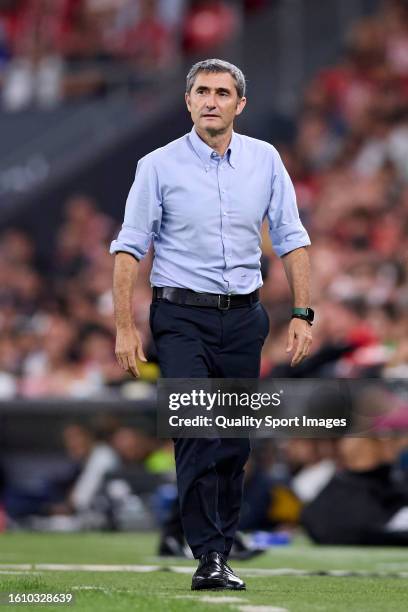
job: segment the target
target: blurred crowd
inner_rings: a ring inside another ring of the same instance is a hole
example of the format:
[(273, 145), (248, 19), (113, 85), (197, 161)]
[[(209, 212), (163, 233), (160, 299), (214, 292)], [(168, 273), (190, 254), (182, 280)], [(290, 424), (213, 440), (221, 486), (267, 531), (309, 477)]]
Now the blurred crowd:
[[(55, 251), (51, 259), (39, 261), (31, 239), (19, 230), (10, 229), (4, 233), (0, 242), (0, 301), (1, 305), (0, 368), (0, 394), (3, 398), (18, 395), (24, 397), (86, 397), (106, 394), (106, 390), (126, 383), (128, 377), (116, 362), (114, 352), (114, 329), (111, 288), (112, 278), (112, 258), (108, 252), (108, 244), (114, 231), (113, 221), (99, 212), (92, 200), (80, 196), (71, 198), (66, 206), (65, 220), (58, 231), (55, 242)], [(148, 344), (146, 317), (150, 291), (146, 284), (137, 293), (135, 297), (137, 323), (141, 328)], [(146, 365), (144, 378), (157, 377), (157, 367)]]
[[(407, 437), (393, 437), (383, 433), (363, 438), (321, 439), (253, 440), (251, 457), (246, 467), (242, 508), (238, 533), (232, 551), (232, 557), (247, 560), (273, 545), (289, 544), (301, 526), (317, 544), (408, 546), (408, 466)], [(6, 463), (0, 465), (0, 530), (73, 531), (94, 530), (136, 531), (160, 528), (157, 551), (162, 556), (190, 557), (191, 553), (184, 539), (178, 504), (172, 443), (152, 436), (146, 429), (132, 427), (109, 414), (101, 414), (92, 422), (71, 422), (60, 431), (65, 461), (49, 462), (47, 470), (35, 468), (35, 461), (27, 470), (31, 477), (22, 482), (21, 473), (12, 477)]]
[(39, 530), (74, 531), (84, 529), (119, 529), (152, 527), (160, 520), (168, 498), (173, 499), (175, 495), (175, 471), (172, 442), (157, 439), (143, 428), (132, 427), (112, 415), (105, 413), (87, 421), (82, 419), (76, 422), (70, 422), (61, 429), (60, 443), (61, 447), (60, 461), (49, 461), (46, 469), (37, 466), (34, 459), (26, 471), (30, 474), (29, 478), (11, 469), (8, 462), (0, 463), (0, 515), (2, 508), (7, 518), (7, 528), (30, 528)]
[(0, 96), (4, 110), (17, 111), (34, 104), (42, 108), (53, 107), (62, 100), (76, 99), (80, 96), (100, 95), (114, 88), (135, 87), (158, 75), (162, 78), (176, 70), (185, 53), (203, 53), (228, 43), (239, 31), (243, 7), (249, 11), (263, 7), (263, 0), (250, 0), (240, 3), (222, 0), (0, 0)]
[[(288, 170), (294, 181), (301, 215), (312, 239), (313, 304), (318, 315), (314, 331), (313, 354), (293, 375), (348, 377), (371, 376), (406, 377), (408, 373), (408, 288), (407, 265), (408, 229), (408, 1), (390, 0), (383, 3), (380, 14), (356, 23), (347, 35), (345, 56), (338, 64), (321, 71), (306, 88), (297, 120), (294, 141), (280, 149)], [(279, 261), (271, 257), (262, 299), (270, 308), (272, 328), (264, 354), (263, 375), (290, 374), (284, 355), (288, 302), (286, 281)], [(269, 257), (269, 243), (265, 236), (264, 246)]]
[[(319, 73), (307, 87), (296, 123), (296, 133), (292, 143), (276, 143), (295, 184), (301, 216), (312, 238), (313, 304), (316, 314), (312, 355), (299, 366), (291, 369), (285, 347), (291, 299), (282, 264), (272, 253), (265, 227), (262, 299), (270, 314), (271, 330), (262, 354), (262, 377), (374, 377), (405, 378), (408, 374), (408, 283), (407, 268), (408, 232), (408, 1), (388, 0), (379, 15), (355, 24), (347, 37), (347, 51), (340, 63)], [(64, 205), (64, 222), (56, 229), (53, 257), (41, 258), (31, 238), (19, 229), (4, 230), (0, 243), (0, 396), (35, 398), (50, 396), (91, 397), (136, 385), (117, 365), (114, 354), (114, 329), (111, 286), (113, 261), (107, 249), (119, 226), (99, 210), (96, 202), (84, 195), (73, 195)], [(159, 374), (148, 323), (151, 294), (148, 278), (151, 253), (142, 264), (134, 299), (134, 313), (150, 362), (141, 365), (142, 381), (154, 382)]]

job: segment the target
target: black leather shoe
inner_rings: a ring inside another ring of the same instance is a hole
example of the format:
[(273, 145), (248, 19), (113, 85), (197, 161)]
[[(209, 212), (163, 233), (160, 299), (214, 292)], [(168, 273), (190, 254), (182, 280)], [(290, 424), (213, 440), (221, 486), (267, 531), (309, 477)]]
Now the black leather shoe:
[(232, 571), (226, 564), (225, 560), (222, 554), (214, 551), (205, 554), (200, 557), (199, 565), (192, 579), (191, 590), (209, 590), (213, 589), (228, 590), (245, 590), (245, 585)]
[(243, 580), (238, 577), (233, 571), (232, 569), (224, 559), (224, 565), (225, 569), (228, 574), (228, 580), (230, 584), (235, 586), (230, 586), (226, 588), (228, 588), (236, 590), (246, 590), (246, 586)]

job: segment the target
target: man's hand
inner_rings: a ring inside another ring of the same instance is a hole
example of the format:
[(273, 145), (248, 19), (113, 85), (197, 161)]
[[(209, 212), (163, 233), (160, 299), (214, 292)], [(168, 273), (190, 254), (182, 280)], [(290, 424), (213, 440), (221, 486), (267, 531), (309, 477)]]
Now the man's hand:
[(148, 362), (144, 354), (140, 335), (136, 328), (133, 327), (126, 330), (118, 330), (116, 337), (115, 355), (119, 364), (123, 369), (136, 378), (140, 376), (136, 361), (136, 355), (142, 362)]
[(292, 318), (289, 325), (288, 334), (288, 340), (286, 352), (291, 352), (295, 346), (295, 351), (291, 363), (291, 368), (301, 363), (306, 356), (308, 355), (312, 341), (311, 326), (307, 321), (297, 318)]

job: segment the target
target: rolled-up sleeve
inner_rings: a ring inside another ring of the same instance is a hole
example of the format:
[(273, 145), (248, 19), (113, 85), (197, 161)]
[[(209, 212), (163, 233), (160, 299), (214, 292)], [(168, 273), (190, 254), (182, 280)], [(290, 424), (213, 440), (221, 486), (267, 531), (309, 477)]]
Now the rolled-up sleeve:
[(276, 254), (281, 257), (294, 249), (310, 245), (311, 243), (308, 233), (302, 224), (299, 215), (294, 187), (287, 171), (279, 155), (276, 153), (274, 164), (274, 171), (272, 185), (272, 194), (268, 211), (269, 231), (273, 248)]
[(152, 157), (150, 154), (138, 162), (134, 181), (127, 198), (123, 225), (116, 239), (111, 242), (110, 249), (111, 255), (120, 251), (128, 252), (140, 260), (146, 255), (153, 237), (159, 234), (162, 214), (161, 198), (159, 181)]

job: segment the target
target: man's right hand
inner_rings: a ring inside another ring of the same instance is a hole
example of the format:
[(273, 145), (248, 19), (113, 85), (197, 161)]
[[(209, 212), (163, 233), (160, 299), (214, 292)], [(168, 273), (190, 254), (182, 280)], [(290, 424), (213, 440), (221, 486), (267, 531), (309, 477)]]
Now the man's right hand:
[(123, 369), (136, 378), (138, 378), (140, 374), (137, 366), (136, 357), (143, 362), (148, 362), (144, 354), (140, 335), (137, 329), (134, 327), (126, 330), (117, 330), (115, 352), (116, 357), (119, 364)]

